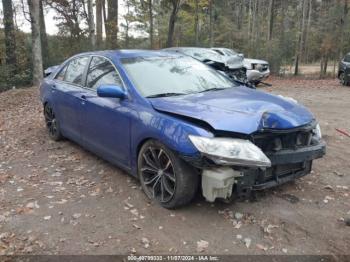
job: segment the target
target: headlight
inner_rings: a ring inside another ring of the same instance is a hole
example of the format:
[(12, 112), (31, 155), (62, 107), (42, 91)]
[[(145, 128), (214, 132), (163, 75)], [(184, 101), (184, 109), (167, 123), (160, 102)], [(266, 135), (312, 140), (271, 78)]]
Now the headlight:
[(319, 140), (322, 138), (322, 134), (321, 131), (320, 126), (321, 125), (317, 124), (313, 131), (315, 137)]
[(243, 61), (243, 63), (244, 67), (248, 70), (252, 70), (253, 68), (253, 64), (249, 63)]
[(209, 138), (197, 136), (190, 135), (189, 138), (196, 148), (204, 155), (213, 160), (216, 164), (225, 165), (250, 166), (248, 167), (267, 167), (271, 166), (271, 162), (267, 156), (259, 148), (249, 141), (241, 139), (221, 138)]

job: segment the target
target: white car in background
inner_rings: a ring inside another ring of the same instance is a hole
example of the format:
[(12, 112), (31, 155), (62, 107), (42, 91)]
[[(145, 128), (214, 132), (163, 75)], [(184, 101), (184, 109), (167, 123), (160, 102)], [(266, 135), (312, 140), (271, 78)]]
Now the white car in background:
[[(252, 84), (256, 85), (263, 81), (265, 79), (269, 77), (270, 73), (269, 63), (267, 61), (261, 60), (256, 59), (244, 58), (243, 63), (243, 64), (247, 71), (246, 71), (248, 82), (252, 83)], [(243, 57), (245, 56), (242, 54), (238, 53), (235, 51), (231, 49), (225, 48), (211, 48), (219, 54), (226, 57), (235, 56), (235, 57), (238, 55)]]

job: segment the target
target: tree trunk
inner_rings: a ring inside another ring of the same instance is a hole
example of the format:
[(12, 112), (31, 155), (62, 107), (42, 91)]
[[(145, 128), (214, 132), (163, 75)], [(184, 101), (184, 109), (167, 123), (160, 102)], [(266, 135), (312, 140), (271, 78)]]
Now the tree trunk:
[(32, 44), (33, 66), (33, 84), (37, 86), (39, 85), (41, 80), (43, 76), (42, 57), (41, 43), (40, 30), (40, 7), (39, 0), (28, 0), (28, 4), (29, 8), (31, 21), (32, 37)]
[(325, 77), (327, 73), (328, 63), (328, 54), (325, 54), (322, 56), (321, 63), (320, 78), (324, 78)]
[(43, 61), (43, 68), (47, 68), (50, 64), (49, 65), (50, 60), (50, 56), (49, 52), (48, 41), (47, 37), (45, 21), (44, 16), (43, 2), (41, 1), (39, 1), (40, 15), (40, 29), (41, 45)]
[(303, 13), (302, 20), (301, 36), (300, 51), (300, 57), (303, 58), (302, 61), (305, 61), (304, 54), (305, 47), (306, 31), (306, 22), (308, 11), (309, 4), (308, 6), (308, 4), (309, 0), (303, 0), (302, 15)]
[(249, 0), (248, 11), (248, 40), (250, 46), (252, 34), (252, 0)]
[(107, 16), (107, 21), (105, 22), (106, 30), (106, 36), (107, 44), (109, 48), (113, 49), (118, 47), (118, 0), (107, 0), (108, 5)]
[(88, 12), (88, 18), (89, 36), (91, 48), (93, 51), (96, 47), (96, 43), (95, 26), (94, 17), (93, 8), (93, 4), (92, 0), (88, 0), (87, 2)]
[(340, 23), (340, 29), (339, 27), (340, 35), (339, 53), (339, 59), (342, 59), (344, 55), (343, 51), (344, 49), (344, 28), (346, 27), (347, 21), (347, 16), (349, 11), (348, 4), (348, 0), (344, 0), (343, 7), (342, 18), (341, 16)]
[(272, 38), (273, 29), (274, 17), (274, 0), (269, 0), (269, 4), (268, 17), (268, 26), (267, 39), (269, 42)]
[(309, 0), (309, 7), (307, 23), (305, 37), (305, 55), (306, 63), (310, 62), (309, 61), (309, 47), (308, 45), (309, 37), (308, 37), (310, 32), (312, 16), (312, 7), (313, 9), (312, 1), (314, 0)]
[(5, 39), (5, 59), (7, 67), (9, 71), (9, 76), (13, 76), (16, 72), (17, 57), (16, 56), (16, 44), (14, 26), (13, 17), (12, 0), (2, 0), (4, 20), (3, 21), (4, 25)]
[(154, 47), (154, 32), (153, 34), (154, 29), (152, 28), (154, 28), (153, 17), (153, 5), (152, 0), (148, 0), (148, 5), (149, 21), (149, 30), (150, 44), (150, 48), (153, 49)]
[(306, 11), (306, 1), (308, 0), (303, 0), (301, 4), (301, 12), (299, 24), (298, 40), (297, 42), (295, 58), (295, 64), (294, 75), (298, 75), (299, 73), (299, 63), (301, 59), (302, 55), (304, 34), (305, 23)]
[(129, 48), (129, 34), (130, 20), (129, 22), (130, 16), (130, 3), (128, 2), (126, 2), (127, 14), (126, 12), (125, 21), (125, 47), (128, 48)]
[(213, 0), (208, 0), (209, 2), (209, 46), (212, 47), (214, 46), (214, 40), (213, 23)]
[(250, 49), (251, 55), (255, 56), (256, 54), (256, 40), (258, 32), (258, 28), (257, 30), (258, 25), (257, 20), (258, 22), (257, 16), (258, 18), (258, 0), (256, 0), (253, 2), (252, 11), (252, 25), (251, 34), (250, 45)]
[(101, 0), (102, 2), (102, 11), (103, 19), (103, 23), (102, 23), (106, 33), (107, 30), (106, 29), (107, 18), (106, 9), (106, 0)]
[(195, 40), (195, 46), (198, 46), (199, 44), (199, 4), (199, 0), (195, 0), (195, 7), (194, 24)]
[(102, 0), (96, 0), (96, 42), (97, 48), (101, 48), (102, 46), (102, 4), (103, 4)]
[(173, 45), (174, 35), (175, 25), (177, 18), (178, 10), (179, 12), (180, 2), (182, 0), (171, 0), (172, 8), (169, 20), (168, 32), (167, 41), (166, 47), (172, 47)]

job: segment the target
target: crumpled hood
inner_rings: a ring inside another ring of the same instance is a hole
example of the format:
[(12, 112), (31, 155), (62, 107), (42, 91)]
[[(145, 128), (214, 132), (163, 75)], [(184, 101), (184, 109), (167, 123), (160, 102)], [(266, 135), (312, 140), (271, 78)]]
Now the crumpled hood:
[(255, 90), (243, 87), (235, 87), (218, 91), (212, 91), (190, 95), (161, 98), (155, 98), (149, 99), (156, 110), (160, 111), (188, 117), (206, 122), (208, 124), (217, 131), (225, 131), (246, 134), (250, 134), (263, 129), (290, 129), (308, 124), (314, 120), (314, 116), (303, 106), (289, 99)]
[(237, 55), (233, 55), (228, 57), (227, 58), (226, 64), (230, 69), (234, 69), (241, 68), (243, 67), (243, 62), (244, 58), (241, 56)]
[(268, 62), (264, 60), (254, 59), (248, 58), (244, 58), (244, 63), (255, 64), (268, 64)]

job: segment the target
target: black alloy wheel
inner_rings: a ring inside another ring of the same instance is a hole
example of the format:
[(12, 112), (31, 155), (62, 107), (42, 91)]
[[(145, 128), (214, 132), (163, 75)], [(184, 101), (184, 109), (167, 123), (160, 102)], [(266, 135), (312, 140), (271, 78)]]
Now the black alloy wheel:
[(177, 156), (169, 149), (157, 141), (149, 140), (140, 150), (138, 158), (138, 173), (143, 190), (148, 197), (156, 201), (165, 208), (174, 208), (189, 203), (193, 198), (197, 190), (198, 184), (198, 175), (194, 169)]
[(158, 200), (160, 202), (168, 202), (174, 195), (176, 188), (176, 176), (174, 170), (173, 165), (170, 158), (165, 151), (161, 148), (148, 147), (143, 153), (142, 156), (143, 160), (142, 161), (141, 171), (143, 184), (145, 185), (147, 195)]
[(50, 138), (51, 138), (56, 141), (57, 141), (63, 138), (59, 129), (59, 125), (52, 108), (49, 104), (46, 104), (44, 107), (44, 115), (46, 126), (48, 130)]

